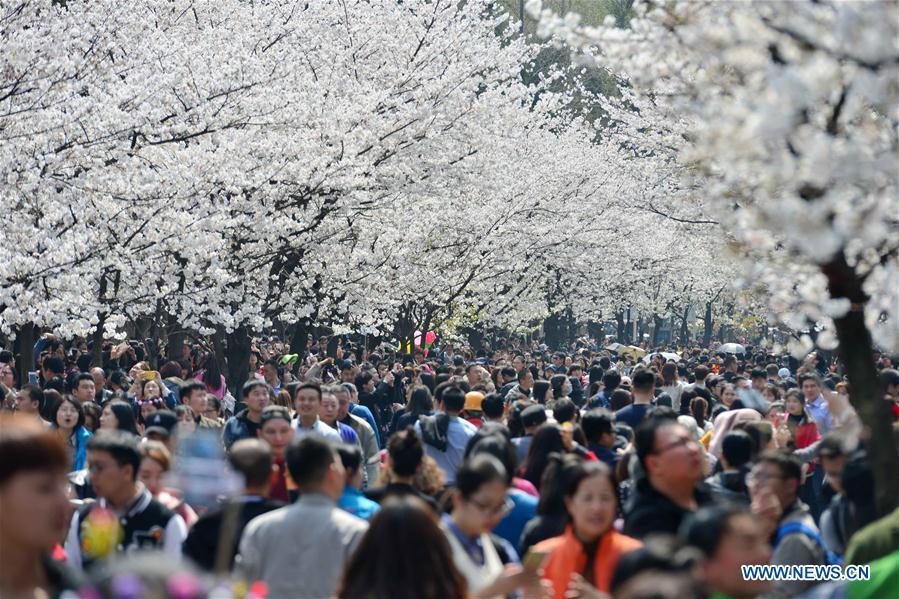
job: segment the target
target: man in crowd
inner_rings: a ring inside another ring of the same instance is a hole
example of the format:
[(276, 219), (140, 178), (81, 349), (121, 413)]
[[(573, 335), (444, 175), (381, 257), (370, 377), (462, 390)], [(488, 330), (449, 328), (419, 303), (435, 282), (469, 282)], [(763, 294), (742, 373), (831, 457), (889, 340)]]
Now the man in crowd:
[(267, 359), (263, 366), (263, 377), (265, 382), (271, 387), (275, 394), (279, 393), (281, 386), (280, 371), (280, 367), (276, 359)]
[(615, 423), (613, 414), (606, 409), (596, 408), (586, 413), (581, 420), (581, 426), (587, 441), (587, 449), (593, 452), (596, 457), (614, 470), (617, 464), (619, 455), (613, 450), (616, 439)]
[[(748, 478), (753, 512), (774, 542), (774, 550), (771, 563), (777, 565), (822, 565), (826, 563), (823, 541), (807, 506), (797, 498), (802, 477), (800, 461), (794, 455), (770, 449), (760, 455)], [(785, 580), (776, 582), (771, 597), (794, 597), (816, 584), (812, 581)]]
[(825, 435), (833, 429), (834, 425), (828, 403), (823, 396), (821, 379), (816, 374), (810, 373), (802, 373), (798, 379), (798, 383), (805, 398), (805, 404), (814, 419), (820, 434)]
[(316, 599), (334, 596), (345, 564), (367, 529), (366, 522), (338, 508), (336, 502), (343, 492), (346, 481), (344, 468), (334, 445), (316, 433), (292, 441), (287, 453), (288, 469), (301, 494), (296, 503), (259, 516), (250, 522), (244, 531), (235, 565), (237, 575), (247, 581), (262, 581), (267, 585), (269, 596)]
[[(86, 567), (96, 560), (135, 550), (161, 550), (173, 558), (179, 558), (187, 530), (183, 519), (157, 501), (136, 477), (141, 461), (138, 438), (124, 431), (112, 430), (100, 430), (92, 437), (87, 446), (87, 457), (90, 482), (99, 500), (82, 507), (73, 517), (65, 547), (69, 563), (75, 567)], [(114, 538), (116, 534), (108, 530), (110, 525), (114, 527), (117, 520), (121, 530), (120, 540), (107, 549), (103, 546)], [(102, 510), (111, 510), (111, 514), (105, 515)]]
[(240, 495), (230, 500), (226, 505), (207, 512), (194, 523), (184, 544), (184, 554), (205, 570), (212, 571), (215, 567), (216, 557), (226, 510), (230, 508), (239, 510), (228, 565), (229, 569), (233, 564), (242, 533), (249, 521), (284, 505), (280, 502), (267, 499), (270, 487), (273, 460), (271, 450), (265, 442), (257, 439), (245, 439), (235, 442), (228, 456), (231, 467), (244, 478), (244, 487)]
[(421, 418), (414, 427), (424, 442), (426, 455), (434, 459), (445, 475), (448, 485), (455, 481), (456, 472), (462, 461), (468, 440), (477, 432), (477, 428), (459, 416), (465, 405), (465, 393), (460, 387), (453, 385), (444, 390), (441, 398), (442, 410), (434, 415)]
[(90, 374), (94, 380), (95, 388), (95, 394), (94, 401), (100, 405), (102, 405), (107, 401), (112, 398), (112, 392), (106, 388), (106, 378), (104, 370), (99, 367), (94, 367), (90, 369)]
[(633, 403), (618, 410), (615, 415), (616, 422), (626, 424), (636, 430), (651, 407), (656, 381), (655, 376), (651, 370), (643, 368), (634, 372), (632, 379), (632, 389)]
[(213, 429), (217, 430), (221, 428), (218, 422), (207, 417), (208, 396), (204, 382), (195, 379), (191, 379), (186, 381), (179, 386), (179, 400), (181, 404), (188, 405), (194, 413), (198, 428), (207, 429)]
[(534, 381), (533, 375), (529, 369), (524, 368), (517, 372), (517, 384), (515, 384), (510, 387), (504, 392), (500, 389), (500, 395), (504, 398), (509, 396), (522, 395), (527, 398), (531, 397)]
[(50, 426), (50, 423), (44, 420), (41, 416), (41, 411), (43, 407), (44, 399), (43, 391), (35, 385), (23, 385), (16, 395), (16, 410), (21, 413), (32, 417), (41, 421), (45, 426)]
[(94, 401), (96, 388), (93, 377), (88, 373), (80, 373), (76, 376), (72, 386), (72, 393), (73, 397), (82, 404)]
[(304, 436), (310, 433), (314, 433), (338, 443), (343, 442), (340, 433), (323, 422), (320, 418), (322, 395), (322, 387), (316, 383), (308, 382), (297, 387), (294, 400), (297, 416), (293, 424), (298, 436)]
[(47, 383), (55, 378), (64, 376), (65, 370), (65, 364), (60, 357), (53, 355), (46, 355), (41, 362), (41, 371), (44, 387), (45, 389)]
[(236, 441), (243, 439), (257, 439), (261, 421), (261, 414), (269, 400), (269, 387), (266, 382), (252, 377), (244, 385), (242, 389), (242, 401), (246, 407), (226, 422), (223, 431), (223, 441), (225, 446), (228, 450)]
[(637, 479), (630, 509), (625, 512), (625, 534), (641, 539), (653, 533), (668, 533), (675, 534), (685, 517), (703, 505), (711, 503), (712, 499), (708, 491), (698, 485), (703, 476), (703, 455), (700, 447), (686, 428), (672, 417), (664, 416), (650, 416), (635, 432), (634, 442), (638, 459), (646, 475)]
[(334, 395), (337, 400), (338, 407), (337, 412), (337, 421), (353, 429), (358, 437), (363, 452), (365, 477), (369, 486), (376, 485), (380, 475), (380, 455), (376, 432), (366, 420), (350, 412), (351, 402), (351, 394), (345, 385), (337, 385), (334, 389)]

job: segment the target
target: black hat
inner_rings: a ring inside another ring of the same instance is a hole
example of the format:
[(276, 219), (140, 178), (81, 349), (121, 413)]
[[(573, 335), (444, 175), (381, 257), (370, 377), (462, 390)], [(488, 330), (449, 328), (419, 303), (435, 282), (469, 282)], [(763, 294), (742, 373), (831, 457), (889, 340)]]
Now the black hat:
[(178, 423), (178, 418), (176, 414), (169, 410), (158, 410), (151, 414), (147, 421), (146, 434), (156, 433), (167, 437), (171, 435), (172, 431)]
[(522, 425), (526, 428), (541, 424), (547, 421), (547, 418), (545, 410), (542, 405), (533, 405), (524, 409), (521, 413), (521, 419)]

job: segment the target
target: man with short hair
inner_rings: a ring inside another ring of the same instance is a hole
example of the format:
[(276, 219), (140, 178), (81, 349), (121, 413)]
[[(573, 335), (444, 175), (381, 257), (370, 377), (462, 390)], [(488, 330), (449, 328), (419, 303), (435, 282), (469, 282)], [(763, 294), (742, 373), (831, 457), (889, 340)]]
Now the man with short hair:
[(504, 399), (517, 394), (522, 395), (527, 398), (531, 397), (534, 381), (533, 373), (528, 369), (524, 368), (516, 373), (517, 384), (512, 385), (509, 389), (504, 392), (500, 389), (500, 394)]
[(581, 426), (587, 441), (587, 449), (593, 452), (596, 457), (614, 470), (617, 464), (619, 456), (613, 449), (616, 439), (614, 416), (609, 410), (602, 408), (596, 408), (587, 412), (581, 419)]
[(94, 401), (96, 388), (93, 377), (88, 373), (81, 372), (75, 378), (72, 388), (72, 395), (79, 403), (83, 404)]
[(244, 439), (234, 443), (228, 457), (231, 467), (244, 478), (244, 488), (240, 495), (231, 499), (224, 505), (207, 512), (194, 523), (183, 546), (184, 554), (206, 571), (214, 571), (222, 527), (228, 506), (239, 505), (239, 514), (233, 540), (233, 547), (229, 554), (229, 570), (233, 565), (242, 533), (248, 523), (256, 517), (282, 507), (283, 502), (266, 499), (270, 489), (273, 460), (272, 452), (268, 444), (258, 439)]
[(447, 484), (454, 484), (456, 472), (464, 457), (465, 449), (469, 440), (477, 431), (477, 427), (460, 417), (465, 405), (466, 396), (464, 391), (456, 385), (451, 385), (444, 390), (440, 402), (440, 411), (432, 416), (423, 416), (415, 425), (416, 431), (423, 441), (426, 455), (434, 459), (446, 476)]
[(633, 403), (618, 410), (615, 414), (616, 422), (623, 423), (636, 430), (651, 407), (651, 403), (653, 399), (656, 380), (654, 373), (650, 370), (643, 368), (634, 372), (631, 378)]
[(768, 382), (768, 374), (765, 370), (759, 369), (753, 369), (750, 374), (751, 388), (761, 394), (765, 389)]
[(42, 359), (41, 366), (41, 374), (43, 379), (44, 387), (46, 389), (46, 383), (55, 378), (64, 376), (65, 370), (65, 364), (59, 356), (53, 355), (47, 355)]
[[(182, 518), (158, 502), (137, 478), (141, 458), (138, 446), (138, 438), (122, 430), (99, 430), (87, 443), (87, 457), (90, 482), (99, 500), (81, 507), (73, 517), (65, 547), (69, 565), (78, 568), (85, 568), (97, 560), (117, 554), (139, 550), (161, 550), (171, 558), (180, 559), (182, 544), (188, 531)], [(99, 528), (105, 526), (101, 509), (109, 509), (114, 513), (121, 528), (121, 538), (109, 553), (100, 553), (99, 548), (93, 547), (90, 540), (95, 534), (101, 534)]]
[[(752, 502), (752, 511), (774, 541), (774, 548), (771, 563), (775, 565), (825, 565), (826, 557), (819, 531), (806, 505), (797, 498), (802, 477), (800, 460), (791, 454), (775, 450), (769, 450), (761, 454), (747, 479)], [(815, 581), (793, 580), (782, 580), (775, 582), (771, 597), (795, 597), (815, 585)]]
[(481, 404), (482, 412), (482, 427), (488, 423), (494, 423), (503, 424), (505, 403), (503, 397), (497, 393), (492, 393), (485, 396)]
[(322, 396), (320, 404), (319, 418), (324, 424), (338, 432), (343, 442), (352, 445), (359, 446), (361, 452), (361, 444), (358, 436), (353, 428), (338, 421), (339, 409), (339, 402), (335, 394), (337, 389), (342, 388), (338, 385), (322, 387)]
[(95, 396), (94, 400), (100, 405), (111, 399), (113, 395), (111, 391), (105, 388), (106, 382), (106, 378), (104, 370), (99, 367), (92, 367), (89, 372), (94, 381), (95, 387)]
[(690, 434), (689, 430), (672, 417), (654, 416), (643, 422), (635, 432), (634, 439), (637, 455), (645, 475), (637, 479), (630, 508), (625, 515), (625, 534), (641, 539), (653, 533), (676, 533), (685, 517), (713, 500), (707, 490), (699, 485), (703, 477), (704, 456), (699, 445)]
[(852, 507), (842, 483), (842, 475), (850, 454), (854, 449), (854, 441), (840, 432), (834, 430), (819, 441), (817, 453), (820, 466), (824, 471), (827, 482), (834, 493), (827, 508), (821, 513), (820, 524), (821, 534), (828, 549), (839, 555), (843, 555), (850, 536), (853, 532), (854, 515)]
[(818, 426), (818, 432), (824, 435), (833, 430), (833, 419), (830, 414), (830, 407), (821, 391), (821, 380), (817, 375), (807, 372), (799, 375), (799, 387), (805, 397), (805, 404)]
[(21, 413), (36, 418), (46, 426), (52, 425), (41, 417), (41, 412), (44, 402), (44, 395), (42, 390), (35, 385), (28, 384), (21, 387), (16, 394), (16, 410)]
[(247, 407), (228, 419), (223, 429), (223, 441), (227, 451), (235, 442), (242, 439), (257, 439), (261, 423), (261, 417), (262, 411), (269, 402), (269, 385), (265, 381), (253, 378), (244, 383), (241, 394), (243, 403)]
[(300, 385), (295, 392), (294, 403), (297, 416), (294, 420), (293, 425), (297, 437), (301, 437), (313, 432), (337, 443), (343, 442), (340, 433), (320, 420), (319, 414), (321, 410), (322, 388), (316, 383), (308, 382)]
[(179, 400), (181, 404), (188, 405), (194, 413), (194, 417), (198, 428), (219, 430), (221, 427), (218, 422), (207, 417), (208, 397), (205, 384), (201, 381), (194, 379), (190, 379), (183, 382), (179, 387)]
[(351, 406), (351, 395), (349, 389), (344, 385), (337, 385), (333, 391), (338, 403), (337, 414), (337, 421), (353, 429), (358, 437), (363, 452), (365, 477), (369, 486), (376, 485), (380, 475), (380, 452), (376, 433), (371, 424), (364, 419), (350, 412)]
[(283, 597), (315, 599), (334, 596), (345, 565), (369, 526), (365, 521), (340, 509), (336, 503), (343, 492), (346, 482), (345, 472), (334, 444), (316, 434), (310, 434), (292, 442), (287, 451), (288, 472), (300, 491), (300, 498), (296, 503), (259, 516), (248, 524), (242, 536), (239, 553), (235, 562), (235, 573), (244, 580), (265, 582), (270, 597)]
[(273, 390), (275, 394), (279, 393), (281, 386), (280, 374), (281, 368), (276, 359), (271, 358), (266, 360), (263, 366), (263, 376), (264, 380)]

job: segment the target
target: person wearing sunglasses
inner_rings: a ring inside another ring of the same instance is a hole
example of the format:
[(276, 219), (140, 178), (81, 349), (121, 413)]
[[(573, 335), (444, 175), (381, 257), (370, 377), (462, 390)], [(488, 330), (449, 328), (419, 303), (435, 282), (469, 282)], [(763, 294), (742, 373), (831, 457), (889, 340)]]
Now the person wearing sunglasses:
[(452, 491), (452, 511), (443, 516), (441, 525), (449, 542), (455, 566), (465, 578), (472, 597), (485, 597), (507, 596), (519, 588), (539, 591), (541, 584), (536, 572), (522, 568), (518, 563), (518, 556), (509, 543), (489, 533), (515, 505), (507, 496), (507, 474), (504, 466), (495, 456), (485, 453), (479, 453), (465, 460), (457, 472), (455, 486)]

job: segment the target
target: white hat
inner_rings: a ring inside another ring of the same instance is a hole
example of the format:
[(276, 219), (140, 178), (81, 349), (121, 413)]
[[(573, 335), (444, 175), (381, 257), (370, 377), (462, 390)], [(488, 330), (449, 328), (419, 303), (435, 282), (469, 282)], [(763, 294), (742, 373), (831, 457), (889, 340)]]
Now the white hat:
[(786, 378), (790, 377), (791, 373), (789, 369), (787, 368), (782, 368), (778, 370), (778, 376), (781, 378)]

